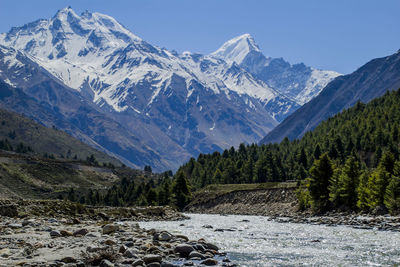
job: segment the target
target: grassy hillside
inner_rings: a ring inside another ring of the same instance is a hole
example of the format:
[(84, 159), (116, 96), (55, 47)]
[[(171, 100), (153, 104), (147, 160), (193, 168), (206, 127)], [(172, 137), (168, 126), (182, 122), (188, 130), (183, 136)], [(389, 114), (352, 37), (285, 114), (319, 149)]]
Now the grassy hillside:
[(72, 188), (76, 190), (99, 189), (110, 186), (114, 183), (119, 180), (119, 177), (113, 173), (111, 169), (91, 166), (76, 162), (70, 162), (39, 158), (22, 155), (0, 153), (0, 197), (5, 198), (31, 198), (36, 199), (57, 198), (59, 194), (64, 195)]
[(10, 150), (17, 152), (34, 153), (43, 156), (62, 159), (80, 159), (85, 160), (92, 155), (100, 163), (111, 163), (115, 165), (121, 165), (121, 163), (116, 159), (102, 152), (98, 151), (76, 139), (66, 133), (55, 128), (48, 128), (37, 123), (32, 120), (13, 112), (0, 109), (0, 149)]
[(82, 196), (86, 196), (90, 192), (98, 192), (102, 195), (123, 181), (127, 181), (138, 185), (156, 181), (160, 179), (160, 175), (132, 169), (126, 167), (96, 166), (89, 162), (63, 159), (62, 160), (39, 157), (32, 155), (4, 152), (0, 152), (0, 198), (46, 199), (67, 198), (71, 200), (79, 201)]

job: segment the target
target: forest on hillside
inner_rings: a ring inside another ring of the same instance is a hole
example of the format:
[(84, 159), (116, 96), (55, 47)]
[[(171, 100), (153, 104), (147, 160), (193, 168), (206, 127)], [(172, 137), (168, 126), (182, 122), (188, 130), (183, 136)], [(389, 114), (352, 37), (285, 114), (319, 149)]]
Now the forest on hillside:
[(400, 165), (399, 161), (400, 143), (399, 131), (400, 123), (400, 90), (390, 92), (366, 104), (359, 102), (353, 107), (343, 111), (320, 124), (315, 130), (306, 133), (302, 139), (290, 141), (287, 137), (279, 144), (255, 145), (247, 145), (241, 144), (238, 149), (232, 147), (220, 153), (200, 154), (197, 159), (192, 158), (178, 170), (176, 175), (184, 176), (188, 181), (193, 191), (209, 184), (260, 183), (274, 181), (299, 181), (300, 187), (298, 191), (300, 207), (305, 209), (311, 207), (316, 211), (324, 211), (333, 209), (373, 211), (388, 209), (393, 214), (399, 213), (400, 199)]

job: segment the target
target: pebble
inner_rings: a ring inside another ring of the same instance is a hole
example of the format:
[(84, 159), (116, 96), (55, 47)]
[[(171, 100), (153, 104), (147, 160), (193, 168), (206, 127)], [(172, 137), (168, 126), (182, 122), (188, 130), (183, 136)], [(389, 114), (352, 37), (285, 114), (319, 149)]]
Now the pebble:
[(213, 266), (218, 264), (218, 261), (212, 258), (209, 258), (204, 260), (200, 263), (207, 266)]
[(75, 258), (71, 257), (63, 257), (65, 258), (61, 259), (61, 262), (68, 263), (75, 263), (77, 260)]
[(162, 261), (162, 257), (160, 255), (148, 254), (143, 257), (143, 261), (147, 264), (155, 262), (160, 262)]
[(65, 237), (72, 236), (73, 234), (71, 232), (64, 230), (60, 230), (60, 234)]
[(16, 229), (24, 227), (22, 226), (24, 225), (17, 223), (10, 223), (12, 224), (8, 224), (8, 228), (9, 227), (13, 229)]
[(56, 230), (53, 230), (50, 232), (50, 236), (54, 238), (57, 237), (61, 237), (62, 236), (60, 232), (61, 231)]
[(180, 244), (176, 246), (174, 250), (175, 252), (180, 254), (181, 256), (186, 257), (193, 251), (194, 251), (194, 249), (191, 245), (187, 244)]
[(158, 262), (153, 262), (145, 265), (147, 266), (145, 267), (159, 267), (162, 265)]
[(188, 256), (189, 259), (197, 258), (201, 259), (205, 259), (205, 256), (202, 254), (196, 251), (192, 251)]
[(173, 237), (170, 233), (166, 232), (162, 232), (157, 235), (156, 233), (157, 236), (157, 239), (155, 240), (164, 241), (170, 241), (172, 238)]
[(80, 229), (74, 232), (73, 235), (76, 236), (84, 236), (90, 232), (85, 228), (82, 229)]
[(139, 259), (135, 261), (132, 263), (132, 266), (136, 266), (143, 265), (145, 264), (143, 260)]
[(108, 260), (107, 259), (103, 259), (100, 264), (99, 266), (102, 267), (114, 267), (115, 265)]
[(123, 255), (125, 256), (123, 257), (132, 258), (137, 258), (136, 253), (130, 249), (129, 249), (125, 251)]
[(119, 226), (117, 225), (111, 224), (108, 224), (104, 225), (102, 232), (104, 234), (110, 234), (115, 232), (119, 230)]

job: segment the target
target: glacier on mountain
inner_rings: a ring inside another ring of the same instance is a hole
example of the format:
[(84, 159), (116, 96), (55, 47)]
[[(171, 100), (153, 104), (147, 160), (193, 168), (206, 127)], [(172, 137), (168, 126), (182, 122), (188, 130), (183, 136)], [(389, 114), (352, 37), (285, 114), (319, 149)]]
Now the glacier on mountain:
[[(146, 146), (151, 148), (164, 157), (170, 157), (172, 153), (186, 153), (193, 156), (238, 145), (243, 142), (248, 143), (256, 142), (304, 103), (317, 94), (337, 73), (317, 70), (304, 66), (292, 65), (280, 59), (267, 58), (262, 53), (252, 37), (247, 33), (229, 41), (216, 51), (208, 55), (186, 52), (181, 54), (151, 45), (132, 33), (113, 18), (103, 14), (86, 12), (78, 15), (69, 7), (61, 10), (52, 18), (38, 20), (20, 27), (13, 27), (9, 32), (0, 35), (0, 45), (12, 47), (53, 75), (56, 79), (76, 91), (87, 100), (95, 104), (99, 110), (122, 125)], [(175, 169), (181, 162), (173, 164), (169, 161), (170, 169)], [(13, 85), (19, 85), (17, 79)]]

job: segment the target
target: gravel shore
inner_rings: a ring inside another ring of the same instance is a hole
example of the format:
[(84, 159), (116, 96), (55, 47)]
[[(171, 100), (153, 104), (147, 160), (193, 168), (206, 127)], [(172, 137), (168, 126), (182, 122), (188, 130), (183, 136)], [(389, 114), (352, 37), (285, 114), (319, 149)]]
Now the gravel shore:
[[(235, 266), (216, 246), (203, 239), (193, 240), (186, 236), (174, 235), (165, 231), (148, 230), (140, 228), (136, 221), (145, 220), (180, 220), (186, 217), (170, 208), (166, 207), (160, 207), (120, 209), (84, 207), (80, 209), (80, 213), (70, 211), (75, 203), (66, 203), (62, 201), (25, 201), (26, 206), (20, 207), (25, 202), (15, 203), (2, 200), (0, 208), (0, 266), (66, 266), (70, 267), (91, 266), (146, 266), (151, 267), (164, 266)], [(29, 210), (42, 210), (42, 215), (28, 215)], [(48, 216), (58, 205), (59, 213), (52, 217)]]

